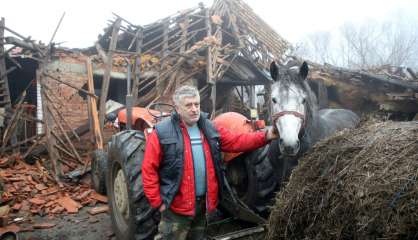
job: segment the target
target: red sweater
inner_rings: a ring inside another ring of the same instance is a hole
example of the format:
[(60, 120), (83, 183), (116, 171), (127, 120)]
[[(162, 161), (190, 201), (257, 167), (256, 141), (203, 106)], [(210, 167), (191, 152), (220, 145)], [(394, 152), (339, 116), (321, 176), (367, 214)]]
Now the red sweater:
[[(150, 203), (153, 208), (158, 208), (162, 203), (162, 199), (160, 195), (159, 172), (160, 163), (163, 157), (158, 137), (155, 129), (147, 138), (146, 148), (142, 168), (142, 177), (144, 192)], [(179, 189), (170, 207), (171, 210), (182, 215), (194, 216), (195, 212), (195, 190), (194, 173), (191, 144), (187, 129), (184, 124), (180, 124), (184, 141), (184, 160), (183, 175)], [(242, 152), (254, 150), (265, 145), (267, 143), (264, 132), (248, 133), (234, 133), (222, 127), (217, 127), (217, 130), (220, 135), (220, 144), (222, 152)], [(205, 137), (203, 137), (203, 146), (206, 162), (207, 189), (206, 200), (207, 211), (212, 212), (216, 207), (218, 203), (218, 182), (216, 176), (209, 145)]]

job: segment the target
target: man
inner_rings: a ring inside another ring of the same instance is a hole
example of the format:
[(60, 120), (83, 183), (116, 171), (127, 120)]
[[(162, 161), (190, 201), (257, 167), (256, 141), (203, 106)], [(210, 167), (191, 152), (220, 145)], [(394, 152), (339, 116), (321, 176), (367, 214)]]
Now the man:
[(194, 87), (184, 85), (175, 91), (173, 98), (176, 111), (170, 118), (166, 119), (155, 126), (155, 130), (148, 136), (142, 168), (143, 186), (145, 194), (153, 208), (158, 208), (162, 216), (158, 229), (158, 233), (155, 239), (173, 239), (180, 240), (190, 239), (197, 240), (206, 239), (206, 214), (214, 211), (218, 203), (218, 192), (223, 182), (223, 177), (221, 169), (221, 151), (234, 152), (250, 151), (265, 145), (269, 141), (277, 137), (272, 129), (262, 132), (239, 134), (233, 133), (222, 127), (215, 128), (207, 118), (207, 114), (200, 112), (200, 98), (198, 90)]

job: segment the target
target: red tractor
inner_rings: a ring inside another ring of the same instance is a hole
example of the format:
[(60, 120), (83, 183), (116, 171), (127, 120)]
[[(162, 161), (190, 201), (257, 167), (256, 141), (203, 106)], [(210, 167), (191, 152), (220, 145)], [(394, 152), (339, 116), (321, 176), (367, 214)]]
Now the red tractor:
[[(141, 173), (141, 166), (144, 154), (147, 135), (154, 125), (163, 118), (169, 116), (167, 112), (155, 110), (162, 104), (155, 104), (152, 110), (138, 107), (132, 108), (132, 124), (128, 123), (127, 111), (123, 110), (118, 113), (118, 120), (122, 130), (110, 138), (106, 151), (96, 151), (92, 166), (93, 183), (96, 190), (102, 193), (107, 193), (111, 212), (112, 227), (118, 239), (152, 239), (156, 233), (160, 217), (159, 211), (151, 208), (143, 192)], [(256, 224), (260, 226), (266, 222), (265, 218), (268, 212), (268, 206), (272, 204), (278, 180), (278, 176), (267, 157), (268, 146), (252, 152), (235, 154), (224, 154), (224, 159), (234, 159), (224, 166), (227, 191), (221, 196), (218, 216), (228, 217)], [(213, 120), (215, 125), (221, 125), (233, 131), (240, 132), (252, 132), (264, 127), (263, 121), (251, 121), (239, 113), (228, 112), (220, 115)], [(230, 239), (252, 233), (257, 230), (251, 229), (234, 234), (229, 234)], [(133, 130), (128, 126), (133, 125)]]

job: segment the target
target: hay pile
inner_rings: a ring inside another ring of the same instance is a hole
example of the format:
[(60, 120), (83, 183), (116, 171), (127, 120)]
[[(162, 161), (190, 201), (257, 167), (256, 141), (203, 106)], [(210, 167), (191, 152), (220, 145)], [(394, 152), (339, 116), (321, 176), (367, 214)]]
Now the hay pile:
[(276, 204), (272, 210), (269, 221), (269, 230), (267, 239), (418, 239), (418, 122), (365, 122), (358, 129), (340, 132), (335, 136), (316, 145), (308, 155), (301, 159), (299, 166), (294, 170), (287, 186), (277, 195)]

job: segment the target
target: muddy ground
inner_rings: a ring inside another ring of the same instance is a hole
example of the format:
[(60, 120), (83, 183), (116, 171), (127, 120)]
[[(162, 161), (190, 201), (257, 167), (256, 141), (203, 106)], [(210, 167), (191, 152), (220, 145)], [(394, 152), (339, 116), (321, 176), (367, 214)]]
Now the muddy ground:
[[(53, 227), (45, 229), (35, 229), (32, 231), (19, 232), (19, 240), (77, 240), (81, 239), (90, 240), (107, 240), (116, 239), (111, 229), (110, 217), (107, 213), (103, 213), (92, 216), (87, 212), (91, 207), (85, 207), (76, 214), (66, 214), (52, 218), (36, 216), (32, 217), (32, 222), (37, 223), (46, 223), (57, 224)], [(22, 228), (28, 227), (30, 228), (33, 223), (25, 223), (18, 225)]]
[[(53, 218), (36, 216), (32, 216), (30, 219), (18, 225), (24, 231), (18, 233), (19, 240), (102, 240), (116, 240), (116, 238), (111, 227), (110, 215), (107, 213), (103, 213), (95, 215), (89, 215), (88, 210), (92, 207), (85, 207), (76, 214), (64, 214)], [(225, 223), (213, 224), (208, 229), (210, 236), (218, 236), (230, 232), (238, 230), (252, 226), (244, 223), (226, 219)], [(31, 229), (35, 223), (38, 224), (44, 223), (55, 224), (55, 226), (47, 229)], [(264, 239), (264, 233), (238, 238), (244, 240), (257, 240)]]

